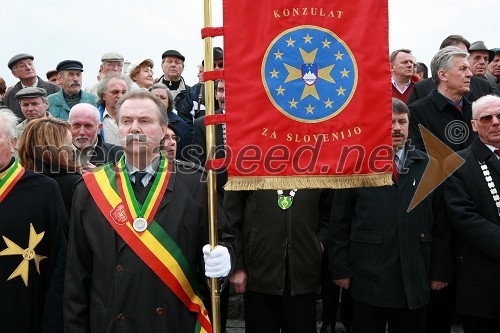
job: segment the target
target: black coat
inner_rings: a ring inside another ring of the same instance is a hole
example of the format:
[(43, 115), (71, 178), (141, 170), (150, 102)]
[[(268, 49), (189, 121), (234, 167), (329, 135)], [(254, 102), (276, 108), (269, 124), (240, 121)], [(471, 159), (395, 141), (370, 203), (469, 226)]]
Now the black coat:
[[(59, 187), (64, 203), (67, 213), (69, 218), (71, 212), (71, 208), (74, 188), (76, 184), (81, 178), (81, 174), (75, 173), (60, 172), (58, 173), (44, 173), (48, 176), (56, 181)], [(65, 229), (65, 234), (68, 235), (68, 229)]]
[[(62, 228), (67, 228), (68, 219), (60, 192), (55, 181), (41, 174), (26, 170), (24, 174), (13, 188), (0, 203), (0, 235), (4, 238), (0, 240), (0, 332), (47, 333), (63, 332), (63, 310), (62, 301), (65, 263), (67, 245)], [(23, 250), (29, 247), (31, 226), (41, 239), (39, 243), (31, 249), (38, 255), (46, 257), (39, 262), (39, 271), (37, 271), (35, 260), (24, 260), (28, 270), (27, 287), (20, 275), (9, 278), (23, 261), (22, 252), (11, 255), (4, 254), (8, 247), (7, 239), (14, 243)]]
[[(408, 213), (407, 210), (429, 161), (428, 157), (420, 151), (409, 151), (404, 165), (408, 173), (401, 173), (397, 185), (378, 187), (357, 188), (335, 191), (331, 215), (330, 234), (328, 246), (332, 279), (351, 278), (351, 294), (353, 299), (376, 306), (384, 307), (416, 309), (426, 305), (430, 298), (430, 281), (450, 281), (452, 259), (451, 251), (449, 225), (442, 199), (442, 189), (438, 188)], [(435, 175), (438, 169), (434, 159), (429, 168), (430, 176)]]
[[(189, 311), (173, 292), (134, 252), (117, 234), (96, 205), (84, 182), (79, 182), (75, 188), (74, 201), (71, 218), (64, 300), (65, 328), (67, 332), (118, 332), (122, 333), (149, 332), (173, 332), (178, 333), (193, 332), (197, 313)], [(206, 183), (200, 181), (202, 174), (190, 165), (176, 162), (165, 193), (154, 218), (175, 242), (182, 252), (195, 278), (204, 275), (202, 247), (208, 243), (208, 225), (207, 192)], [(232, 253), (232, 237), (228, 233), (227, 222), (219, 209), (218, 222), (221, 243)], [(147, 190), (137, 197), (140, 203), (146, 198)], [(124, 315), (123, 320), (116, 320), (119, 313)], [(146, 189), (152, 187), (150, 182)]]
[[(292, 206), (284, 211), (277, 204), (278, 196), (276, 190), (239, 191), (226, 191), (223, 208), (229, 222), (232, 231), (236, 238), (236, 262), (235, 269), (247, 269), (247, 289), (251, 291), (273, 295), (283, 295), (285, 287), (284, 276), (288, 273), (290, 294), (293, 296), (317, 291), (320, 283), (321, 259), (322, 253), (320, 243), (326, 244), (331, 202), (331, 190), (315, 190), (299, 189), (294, 197)], [(289, 190), (283, 190), (285, 195), (289, 194)]]
[[(20, 80), (19, 82), (6, 92), (6, 93), (3, 97), (3, 103), (11, 109), (22, 122), (25, 118), (26, 119), (21, 110), (19, 102), (15, 96), (16, 93), (23, 89)], [(46, 90), (48, 96), (59, 91), (62, 88), (50, 82), (47, 82), (38, 77), (38, 83), (37, 87), (42, 88)]]
[(410, 114), (409, 135), (412, 144), (418, 149), (424, 151), (426, 150), (418, 124), (422, 125), (444, 143), (454, 151), (458, 151), (467, 148), (478, 134), (473, 131), (471, 123), (472, 115), (471, 103), (467, 99), (463, 98), (462, 113), (457, 109), (442, 95), (437, 90), (433, 90), (429, 95), (409, 105)]
[[(485, 95), (492, 94), (499, 94), (500, 92), (496, 88), (496, 87), (486, 80), (482, 78), (476, 76), (472, 76), (470, 84), (470, 91), (463, 96), (472, 102)], [(437, 89), (432, 78), (427, 78), (416, 83), (413, 88), (407, 103), (408, 105), (429, 95), (432, 90)]]
[(500, 319), (500, 217), (479, 163), (486, 163), (497, 190), (500, 190), (500, 162), (489, 148), (484, 145), (478, 138), (473, 143), (471, 147), (458, 153), (461, 157), (465, 159), (465, 163), (445, 182), (444, 187), (451, 223), (457, 234), (457, 312), (464, 315), (487, 318)]

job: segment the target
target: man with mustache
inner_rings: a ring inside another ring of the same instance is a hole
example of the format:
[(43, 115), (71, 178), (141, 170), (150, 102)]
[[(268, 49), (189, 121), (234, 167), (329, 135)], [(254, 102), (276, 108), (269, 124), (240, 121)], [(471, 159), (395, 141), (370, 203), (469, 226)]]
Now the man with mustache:
[(203, 275), (216, 278), (227, 276), (231, 268), (232, 237), (228, 233), (227, 222), (220, 210), (218, 220), (220, 244), (212, 250), (208, 244), (208, 228), (207, 185), (202, 180), (202, 170), (193, 164), (167, 160), (158, 150), (166, 136), (168, 124), (166, 107), (156, 96), (146, 90), (133, 90), (121, 98), (115, 107), (120, 141), (124, 148), (124, 154), (118, 162), (107, 164), (83, 175), (83, 182), (76, 185), (71, 216), (64, 298), (65, 332), (194, 332), (196, 327), (211, 331), (208, 315), (197, 287), (197, 281), (203, 281)]
[(102, 124), (100, 120), (100, 114), (98, 110), (95, 106), (85, 103), (80, 103), (71, 108), (68, 119), (71, 126), (72, 140), (73, 144), (76, 149), (76, 159), (84, 170), (90, 169), (96, 166), (100, 166), (108, 162), (115, 162), (119, 153), (122, 151), (122, 147), (113, 145), (108, 143), (104, 143), (100, 132), (102, 128)]
[(393, 186), (355, 188), (335, 191), (331, 213), (330, 234), (328, 246), (332, 278), (337, 285), (345, 289), (350, 289), (353, 302), (353, 333), (384, 333), (388, 324), (389, 332), (424, 333), (426, 328), (427, 307), (429, 303), (431, 290), (440, 290), (446, 287), (451, 276), (452, 264), (449, 224), (443, 203), (442, 190), (440, 186), (408, 212), (410, 203), (420, 184), (424, 182), (423, 176), (424, 170), (431, 180), (439, 174), (438, 166), (435, 160), (427, 156), (424, 152), (414, 149), (407, 143), (409, 114), (407, 106), (400, 100), (393, 98), (392, 117)]
[(59, 92), (48, 96), (49, 104), (49, 111), (54, 117), (67, 120), (71, 109), (75, 105), (79, 103), (87, 103), (96, 106), (97, 96), (86, 92), (82, 90), (82, 78), (83, 66), (81, 62), (74, 60), (64, 60), (58, 64), (56, 69), (58, 73), (61, 82), (62, 88)]

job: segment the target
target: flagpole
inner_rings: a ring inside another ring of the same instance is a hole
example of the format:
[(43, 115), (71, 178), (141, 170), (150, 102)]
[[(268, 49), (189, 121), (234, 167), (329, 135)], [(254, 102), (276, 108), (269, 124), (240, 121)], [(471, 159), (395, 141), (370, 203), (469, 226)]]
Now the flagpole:
[[(209, 242), (213, 250), (218, 243), (217, 220), (217, 200), (216, 175), (213, 170), (208, 170), (207, 184), (208, 192), (209, 233)], [(220, 298), (219, 279), (215, 278), (210, 278), (210, 285), (213, 333), (220, 333)], [(213, 80), (208, 80), (204, 82), (205, 88), (205, 111), (207, 116), (215, 114), (214, 89), (214, 84)], [(207, 161), (215, 158), (215, 125), (209, 125), (206, 129), (206, 143)], [(213, 71), (213, 52), (212, 37), (204, 37), (205, 54), (204, 59), (204, 71)], [(212, 27), (212, 5), (211, 0), (204, 0), (204, 27)]]

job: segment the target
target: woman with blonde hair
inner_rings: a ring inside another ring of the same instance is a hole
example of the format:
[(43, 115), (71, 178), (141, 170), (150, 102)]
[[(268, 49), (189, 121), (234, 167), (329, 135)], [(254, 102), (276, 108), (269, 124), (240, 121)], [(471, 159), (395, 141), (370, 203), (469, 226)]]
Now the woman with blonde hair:
[(56, 118), (41, 118), (29, 122), (25, 128), (21, 136), (18, 150), (20, 164), (28, 169), (44, 174), (54, 179), (58, 183), (69, 217), (73, 192), (73, 187), (77, 181), (81, 178), (80, 167), (74, 160), (72, 141), (72, 137), (69, 123)]

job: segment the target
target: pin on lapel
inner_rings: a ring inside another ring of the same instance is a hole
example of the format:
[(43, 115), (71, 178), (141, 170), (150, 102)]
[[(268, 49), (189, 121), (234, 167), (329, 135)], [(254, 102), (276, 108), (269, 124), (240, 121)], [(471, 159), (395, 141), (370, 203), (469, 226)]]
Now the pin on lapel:
[(415, 186), (416, 182), (415, 178), (413, 181), (413, 186)]

